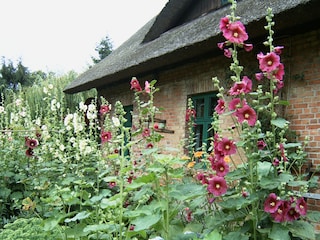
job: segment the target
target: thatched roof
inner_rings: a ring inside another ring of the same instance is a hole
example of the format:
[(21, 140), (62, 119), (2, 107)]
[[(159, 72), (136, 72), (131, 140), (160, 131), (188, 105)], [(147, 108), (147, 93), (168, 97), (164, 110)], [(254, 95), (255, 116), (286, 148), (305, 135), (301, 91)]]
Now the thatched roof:
[[(213, 54), (218, 51), (216, 43), (222, 41), (219, 26), (219, 20), (224, 16), (230, 13), (229, 5), (207, 14), (180, 26), (167, 30), (171, 20), (174, 21), (175, 16), (182, 15), (186, 6), (191, 4), (199, 0), (170, 0), (163, 9), (158, 16), (152, 19), (130, 38), (103, 60), (82, 74), (67, 86), (64, 91), (67, 93), (74, 93), (94, 88), (100, 88), (123, 81), (130, 81), (131, 77), (159, 71), (159, 69), (205, 54), (209, 52)], [(320, 0), (240, 0), (237, 6), (237, 15), (241, 16), (241, 20), (247, 27), (250, 39), (257, 38), (267, 34), (263, 28), (268, 7), (272, 8), (275, 15), (276, 27), (276, 31), (281, 31), (289, 34), (293, 34), (300, 28), (307, 30), (306, 26), (310, 27), (314, 26), (319, 27), (319, 18)]]

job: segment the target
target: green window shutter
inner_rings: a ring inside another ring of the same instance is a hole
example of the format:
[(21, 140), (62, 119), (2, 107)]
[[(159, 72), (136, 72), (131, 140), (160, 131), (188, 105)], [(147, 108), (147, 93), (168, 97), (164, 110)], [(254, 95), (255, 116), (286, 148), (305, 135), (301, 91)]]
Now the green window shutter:
[(209, 130), (211, 129), (212, 117), (213, 115), (214, 109), (217, 104), (218, 97), (216, 92), (210, 92), (212, 93), (208, 93), (197, 95), (191, 96), (196, 113), (195, 123), (196, 125), (194, 129), (196, 139), (195, 140), (195, 151), (200, 150), (202, 149), (202, 145), (205, 144), (207, 145), (207, 150), (210, 146), (209, 145), (209, 140), (213, 135), (213, 130)]

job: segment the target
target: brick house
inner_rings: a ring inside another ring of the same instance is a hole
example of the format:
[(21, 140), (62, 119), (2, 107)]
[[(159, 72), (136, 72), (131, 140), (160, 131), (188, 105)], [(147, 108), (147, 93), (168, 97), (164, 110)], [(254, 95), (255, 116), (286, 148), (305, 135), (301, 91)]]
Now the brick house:
[[(217, 43), (223, 41), (219, 28), (219, 20), (230, 12), (226, 1), (220, 0), (170, 0), (158, 15), (152, 19), (130, 38), (101, 62), (85, 72), (65, 88), (65, 92), (70, 94), (94, 88), (111, 103), (120, 100), (127, 109), (131, 109), (134, 96), (130, 90), (130, 80), (134, 75), (142, 83), (146, 80), (156, 79), (160, 90), (155, 97), (155, 105), (165, 108), (158, 117), (166, 120), (166, 129), (171, 130), (163, 133), (164, 137), (162, 144), (177, 147), (186, 136), (185, 115), (187, 100), (190, 96), (194, 101), (198, 113), (196, 130), (199, 145), (207, 139), (212, 110), (216, 100), (216, 91), (212, 83), (212, 77), (216, 76), (220, 79), (227, 79), (229, 63), (218, 48)], [(285, 86), (281, 93), (282, 97), (291, 103), (283, 110), (283, 114), (291, 123), (291, 129), (296, 131), (302, 140), (305, 136), (310, 136), (310, 142), (307, 150), (310, 163), (310, 171), (316, 171), (316, 167), (320, 167), (320, 32), (320, 0), (243, 0), (238, 2), (237, 14), (245, 25), (249, 36), (249, 42), (254, 44), (254, 51), (250, 53), (240, 53), (239, 58), (242, 66), (249, 66), (249, 70), (254, 74), (258, 69), (256, 54), (261, 51), (266, 51), (262, 43), (266, 38), (266, 33), (264, 29), (266, 12), (268, 7), (272, 8), (275, 15), (274, 19), (276, 23), (274, 40), (275, 44), (285, 46), (282, 56), (282, 60), (285, 66)], [(320, 210), (320, 189), (309, 196), (308, 202), (311, 209)]]

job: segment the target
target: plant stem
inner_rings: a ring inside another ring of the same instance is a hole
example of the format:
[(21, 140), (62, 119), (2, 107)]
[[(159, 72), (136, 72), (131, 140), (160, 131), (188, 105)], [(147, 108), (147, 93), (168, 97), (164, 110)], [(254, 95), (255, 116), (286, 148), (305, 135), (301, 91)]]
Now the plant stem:
[(123, 223), (122, 225), (123, 219), (123, 213), (124, 209), (123, 208), (124, 198), (123, 194), (124, 186), (123, 173), (124, 167), (125, 153), (124, 149), (125, 149), (124, 139), (125, 135), (124, 128), (123, 126), (119, 129), (121, 129), (121, 139), (122, 139), (121, 143), (121, 147), (120, 166), (120, 170), (119, 174), (120, 182), (120, 204), (119, 223), (119, 239), (122, 240), (123, 238), (122, 239)]

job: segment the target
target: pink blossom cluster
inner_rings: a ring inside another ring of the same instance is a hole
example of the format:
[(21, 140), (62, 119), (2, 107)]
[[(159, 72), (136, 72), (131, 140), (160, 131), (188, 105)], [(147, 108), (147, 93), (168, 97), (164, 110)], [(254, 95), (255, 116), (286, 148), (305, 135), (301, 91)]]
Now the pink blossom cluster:
[(284, 67), (283, 63), (280, 62), (280, 55), (282, 52), (283, 46), (276, 46), (278, 47), (274, 47), (273, 51), (270, 52), (266, 54), (260, 53), (256, 56), (259, 62), (259, 67), (262, 72), (258, 73), (255, 74), (257, 80), (259, 81), (263, 79), (264, 76), (272, 81), (274, 81), (275, 85), (274, 93), (277, 93), (284, 86), (283, 77), (285, 72), (284, 71)]
[(305, 216), (307, 212), (307, 204), (303, 197), (298, 198), (294, 198), (292, 197), (288, 200), (283, 200), (274, 193), (271, 193), (265, 201), (264, 206), (264, 211), (271, 214), (271, 215), (275, 222), (290, 222), (296, 220), (301, 216)]
[[(141, 92), (143, 91), (141, 86), (137, 78), (136, 77), (132, 77), (131, 81), (130, 83), (131, 87), (130, 89), (135, 91), (137, 92)], [(151, 91), (150, 84), (148, 81), (145, 81), (145, 92), (150, 94)]]
[(197, 174), (197, 179), (203, 183), (201, 184), (206, 184), (208, 192), (214, 195), (215, 197), (220, 196), (226, 193), (228, 187), (226, 182), (225, 177), (229, 172), (229, 166), (225, 159), (236, 153), (236, 146), (234, 141), (230, 139), (219, 137), (217, 133), (214, 138), (214, 149), (212, 154), (208, 158), (211, 164), (211, 169), (216, 174), (210, 173), (206, 173), (201, 172)]

